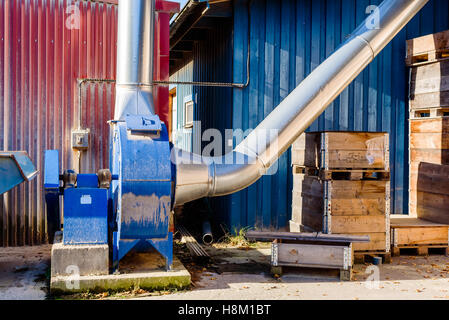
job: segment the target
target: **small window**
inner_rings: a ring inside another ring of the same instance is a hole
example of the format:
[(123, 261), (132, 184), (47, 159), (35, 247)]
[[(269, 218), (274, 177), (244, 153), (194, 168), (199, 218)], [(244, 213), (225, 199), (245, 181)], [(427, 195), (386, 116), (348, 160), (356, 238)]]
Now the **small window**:
[(189, 101), (184, 103), (184, 127), (187, 128), (193, 127), (193, 115), (194, 103), (193, 101)]

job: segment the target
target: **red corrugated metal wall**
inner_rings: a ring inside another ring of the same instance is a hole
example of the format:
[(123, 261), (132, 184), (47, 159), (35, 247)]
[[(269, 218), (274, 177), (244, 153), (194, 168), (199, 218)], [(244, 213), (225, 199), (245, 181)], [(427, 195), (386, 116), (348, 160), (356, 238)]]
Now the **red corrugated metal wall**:
[[(45, 149), (57, 149), (61, 151), (61, 169), (77, 168), (77, 155), (71, 151), (70, 138), (71, 130), (77, 125), (78, 109), (78, 78), (115, 79), (117, 11), (116, 1), (21, 0), (0, 0), (0, 150), (26, 150), (41, 173), (32, 183), (24, 184), (0, 198), (0, 246), (10, 246), (46, 242), (44, 201), (42, 192), (43, 178), (43, 157)], [(108, 168), (108, 145), (109, 127), (106, 121), (113, 118), (114, 100), (114, 83), (85, 83), (82, 87), (81, 106), (82, 126), (91, 130), (90, 150), (82, 155), (81, 167), (83, 172), (96, 172), (99, 168)]]
[[(109, 81), (84, 82), (80, 85), (79, 79), (115, 79), (116, 63), (117, 0), (78, 1), (62, 0), (0, 0), (0, 150), (26, 150), (41, 174), (30, 183), (25, 183), (0, 197), (0, 246), (9, 246), (38, 244), (46, 241), (45, 204), (43, 196), (43, 156), (46, 149), (56, 149), (60, 151), (60, 168), (92, 173), (103, 168), (108, 168), (108, 154), (109, 126), (106, 122), (113, 118), (115, 99), (115, 84)], [(168, 80), (169, 73), (168, 40), (170, 14), (179, 11), (179, 3), (156, 0), (155, 45), (155, 55), (154, 78), (158, 80)], [(79, 116), (81, 120), (81, 128), (90, 128), (90, 148), (80, 155), (71, 149), (71, 130), (77, 128)], [(155, 107), (162, 120), (168, 124), (168, 85), (156, 85), (154, 91)], [(77, 111), (81, 102), (81, 112)]]

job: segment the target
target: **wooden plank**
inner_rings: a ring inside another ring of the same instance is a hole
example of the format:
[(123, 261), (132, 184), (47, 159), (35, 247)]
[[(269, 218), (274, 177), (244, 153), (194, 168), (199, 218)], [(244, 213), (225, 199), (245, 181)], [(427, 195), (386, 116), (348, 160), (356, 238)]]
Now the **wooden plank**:
[(420, 228), (425, 227), (449, 227), (449, 225), (448, 224), (436, 223), (428, 220), (416, 218), (410, 218), (409, 219), (407, 215), (403, 215), (406, 217), (402, 218), (391, 218), (390, 221), (391, 228), (412, 228), (416, 227)]
[(406, 64), (410, 66), (411, 65), (418, 63), (422, 61), (433, 61), (436, 59), (440, 59), (444, 58), (447, 53), (447, 49), (449, 48), (448, 41), (448, 31), (441, 32), (407, 40), (407, 49)]
[(449, 149), (449, 134), (433, 133), (413, 133), (413, 131), (410, 135), (410, 148), (417, 149), (439, 149), (437, 150), (445, 149)]
[(423, 108), (427, 108), (444, 107), (449, 105), (449, 91), (440, 91), (436, 92), (432, 92), (428, 93), (416, 94), (410, 96), (409, 104), (412, 109)]
[(353, 233), (353, 235), (367, 235), (371, 238), (369, 243), (353, 243), (353, 247), (354, 251), (385, 251), (388, 245), (387, 242), (387, 237), (386, 232), (372, 232), (368, 233)]
[(294, 191), (293, 193), (292, 202), (292, 206), (304, 210), (310, 210), (314, 212), (318, 212), (322, 213), (323, 211), (323, 198), (321, 197), (316, 197), (311, 195), (305, 194), (300, 194)]
[(425, 52), (434, 51), (442, 49), (449, 48), (449, 29), (448, 31), (444, 31), (419, 37), (412, 39), (406, 41), (407, 49), (407, 56), (412, 56), (418, 54), (424, 53)]
[(448, 186), (449, 180), (449, 166), (445, 165), (438, 165), (430, 163), (421, 162), (418, 169), (417, 190), (419, 192), (425, 192), (429, 193), (449, 195), (449, 190)]
[(292, 206), (292, 220), (305, 226), (313, 230), (318, 231), (322, 231), (323, 229), (323, 215), (322, 211), (316, 210), (305, 210), (304, 212), (303, 208), (299, 208), (294, 206)]
[(448, 230), (449, 226), (443, 227), (424, 227), (412, 226), (414, 227), (409, 227), (393, 228), (393, 242), (394, 246), (415, 245), (429, 245), (448, 244)]
[(385, 194), (383, 198), (369, 199), (332, 199), (330, 213), (334, 216), (351, 216), (358, 215), (356, 216), (368, 215), (366, 216), (383, 215), (383, 217), (386, 213), (386, 207)]
[(318, 167), (319, 165), (320, 143), (319, 145), (320, 133), (303, 133), (292, 145), (292, 164), (297, 165), (311, 167)]
[(369, 242), (369, 237), (365, 236), (336, 234), (325, 234), (317, 232), (309, 233), (281, 232), (283, 231), (259, 231), (251, 230), (246, 233), (246, 237), (252, 239), (274, 239), (275, 241), (280, 240), (298, 241), (317, 242), (328, 244), (333, 243), (345, 244), (351, 242)]
[(418, 192), (417, 194), (416, 209), (418, 218), (425, 219), (437, 223), (449, 224), (449, 196), (445, 195), (428, 193)]
[(330, 226), (330, 233), (341, 234), (348, 233), (350, 234), (357, 233), (386, 232), (387, 228), (385, 216), (332, 216)]
[(390, 182), (389, 181), (367, 180), (356, 181), (344, 180), (334, 180), (330, 181), (325, 181), (325, 188), (327, 188), (329, 194), (331, 194), (332, 198), (344, 198), (348, 199), (360, 197), (373, 198), (377, 198), (385, 194)]
[(365, 168), (375, 168), (387, 170), (389, 168), (388, 155), (388, 134), (384, 133), (352, 132), (324, 132), (322, 139), (322, 144), (321, 167), (326, 169), (339, 168), (350, 168), (354, 169)]
[(380, 150), (330, 150), (324, 152), (323, 158), (326, 159), (325, 164), (321, 166), (327, 169), (338, 168), (366, 169), (386, 169), (385, 155), (384, 151)]
[(310, 167), (318, 167), (326, 169), (348, 168), (357, 169), (367, 169), (365, 168), (389, 170), (388, 152), (389, 146), (388, 133), (370, 132), (314, 132), (301, 135), (294, 143), (292, 147), (292, 164)]
[(388, 140), (386, 140), (388, 134), (380, 132), (324, 132), (323, 134), (325, 137), (325, 145), (321, 147), (324, 150), (377, 150), (382, 152), (388, 148)]
[(329, 204), (327, 214), (334, 216), (361, 216), (384, 215), (389, 214), (389, 207), (386, 202), (389, 201), (389, 196), (388, 191), (389, 181), (351, 181), (339, 180), (337, 181), (326, 181), (325, 187), (326, 187), (330, 205)]
[(410, 120), (410, 131), (413, 133), (434, 133), (449, 134), (449, 118), (436, 118), (432, 119), (414, 119)]
[(442, 150), (434, 149), (410, 149), (410, 161), (413, 162), (427, 162), (437, 164), (449, 164), (449, 150), (447, 149), (440, 149)]
[(449, 61), (446, 60), (441, 62), (423, 65), (418, 67), (411, 68), (410, 75), (410, 91), (411, 95), (434, 92), (445, 91), (449, 91)]
[(324, 186), (322, 181), (316, 177), (303, 174), (294, 174), (293, 177), (293, 191), (301, 193), (303, 193), (321, 197), (323, 194), (323, 190)]
[(345, 246), (316, 245), (306, 244), (296, 244), (278, 243), (278, 265), (286, 265), (307, 266), (329, 268), (343, 268), (347, 267), (346, 263), (345, 255), (349, 247)]

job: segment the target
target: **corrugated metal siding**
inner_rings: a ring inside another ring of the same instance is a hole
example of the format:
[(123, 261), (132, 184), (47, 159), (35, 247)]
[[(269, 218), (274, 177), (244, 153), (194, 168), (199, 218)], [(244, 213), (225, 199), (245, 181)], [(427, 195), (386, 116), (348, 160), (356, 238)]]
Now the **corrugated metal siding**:
[[(192, 97), (193, 93), (193, 86), (189, 85), (176, 85), (177, 105), (177, 125), (176, 129), (177, 133), (175, 142), (175, 146), (181, 149), (188, 151), (192, 151), (192, 129), (188, 129), (184, 128), (185, 123), (184, 118), (184, 99), (187, 97)], [(190, 60), (179, 70), (170, 76), (170, 81), (193, 81), (193, 60)]]
[[(226, 88), (184, 85), (177, 85), (177, 108), (178, 128), (181, 140), (175, 142), (177, 147), (193, 152), (200, 153), (210, 141), (202, 141), (204, 131), (208, 129), (218, 129), (224, 139), (226, 129), (232, 129), (232, 88)], [(232, 40), (232, 21), (219, 23), (215, 29), (209, 31), (205, 39), (194, 43), (192, 55), (186, 59), (185, 65), (170, 76), (170, 80), (177, 81), (232, 82)], [(218, 216), (219, 220), (227, 220), (229, 211), (227, 207), (229, 202), (229, 197), (212, 198), (210, 202), (211, 207)], [(195, 101), (194, 118), (196, 122), (193, 129), (184, 129), (184, 107), (183, 103), (186, 99)], [(225, 141), (223, 139), (222, 152), (224, 152)]]
[[(70, 132), (76, 125), (78, 101), (77, 78), (103, 78), (111, 79), (115, 77), (117, 12), (117, 6), (100, 2), (53, 0), (0, 0), (0, 38), (2, 43), (0, 53), (0, 150), (26, 150), (41, 173), (32, 183), (24, 184), (0, 198), (0, 246), (42, 243), (46, 241), (44, 201), (42, 189), (43, 179), (43, 154), (46, 149), (57, 149), (62, 152), (60, 168), (76, 168), (76, 158), (70, 147)], [(108, 142), (109, 127), (105, 121), (113, 117), (114, 95), (114, 86), (110, 84), (84, 84), (82, 96), (82, 126), (91, 129), (91, 147), (89, 152), (82, 156), (81, 170), (93, 172), (99, 169), (108, 167)], [(74, 13), (67, 9), (72, 5), (77, 5), (80, 14), (79, 28), (69, 29), (66, 23), (75, 22), (69, 18)]]
[[(268, 0), (264, 1), (253, 1), (251, 6), (250, 47), (251, 67), (249, 87), (243, 90), (233, 89), (233, 128), (253, 128), (291, 91), (341, 43), (366, 16), (365, 11), (368, 5), (381, 3), (373, 0)], [(367, 68), (335, 101), (312, 126), (309, 130), (333, 130), (386, 131), (390, 133), (390, 154), (392, 173), (392, 212), (399, 214), (407, 213), (408, 192), (407, 151), (408, 146), (407, 125), (408, 112), (407, 93), (407, 71), (404, 63), (406, 39), (449, 29), (448, 1), (444, 0), (431, 0), (425, 7)], [(290, 150), (279, 159), (278, 173), (273, 176), (266, 176), (254, 185), (229, 197), (231, 209), (228, 213), (227, 223), (232, 227), (255, 226), (260, 229), (279, 229), (287, 227), (291, 214), (291, 197), (292, 181), (290, 165)], [(241, 82), (246, 75), (247, 33), (247, 1), (236, 0), (234, 11), (234, 82)]]

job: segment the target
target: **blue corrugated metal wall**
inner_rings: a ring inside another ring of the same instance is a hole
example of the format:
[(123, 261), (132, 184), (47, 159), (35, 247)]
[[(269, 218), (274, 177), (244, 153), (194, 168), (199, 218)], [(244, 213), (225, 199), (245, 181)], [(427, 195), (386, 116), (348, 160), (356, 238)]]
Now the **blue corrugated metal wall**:
[[(212, 128), (220, 131), (225, 138), (225, 130), (232, 128), (232, 88), (209, 87), (186, 85), (176, 85), (178, 102), (177, 109), (178, 129), (180, 133), (180, 141), (176, 143), (177, 146), (189, 151), (196, 152), (203, 149), (210, 141), (202, 141), (201, 138), (205, 130)], [(171, 81), (232, 82), (232, 62), (233, 46), (232, 21), (225, 21), (216, 26), (215, 30), (210, 30), (205, 40), (195, 42), (191, 57), (186, 58), (183, 66), (169, 77)], [(229, 201), (226, 197), (212, 198), (210, 204), (216, 218), (220, 221), (227, 221), (229, 214), (228, 205)], [(195, 103), (194, 112), (194, 129), (184, 129), (184, 110), (183, 101), (192, 97)]]
[[(378, 0), (255, 0), (251, 2), (250, 21), (250, 83), (246, 89), (233, 89), (232, 94), (224, 89), (178, 88), (178, 98), (181, 90), (192, 90), (188, 94), (202, 93), (197, 97), (196, 120), (203, 120), (203, 129), (209, 127), (243, 129), (254, 128), (267, 115), (315, 68), (366, 18), (365, 10), (368, 5), (379, 4)], [(404, 63), (405, 53), (405, 40), (427, 34), (449, 29), (449, 2), (445, 0), (431, 0), (407, 26), (328, 108), (308, 130), (331, 130), (386, 131), (390, 133), (390, 153), (392, 176), (392, 212), (399, 214), (408, 213), (408, 173), (407, 84), (408, 74)], [(271, 176), (265, 176), (252, 186), (233, 195), (212, 200), (213, 207), (221, 221), (233, 229), (248, 226), (269, 230), (286, 228), (291, 215), (291, 201), (292, 179), (290, 165), (290, 150), (278, 160), (278, 174)], [(222, 30), (221, 36), (198, 44), (193, 59), (194, 63), (185, 67), (170, 79), (205, 81), (226, 81), (227, 71), (232, 69), (233, 82), (245, 83), (246, 77), (246, 64), (248, 40), (248, 1), (236, 0), (234, 4), (234, 30)], [(214, 61), (220, 51), (227, 58), (227, 46), (233, 47), (233, 61)], [(182, 119), (181, 109), (178, 105), (178, 116)]]
[[(250, 48), (251, 66), (249, 87), (243, 90), (234, 89), (233, 100), (233, 128), (253, 128), (347, 37), (366, 17), (365, 10), (368, 5), (381, 3), (374, 0), (268, 0), (251, 2)], [(310, 130), (333, 130), (386, 131), (390, 133), (390, 154), (392, 174), (392, 212), (399, 214), (407, 213), (408, 158), (407, 99), (407, 71), (404, 63), (406, 39), (449, 29), (448, 12), (448, 0), (431, 0), (427, 5), (363, 72), (354, 81), (311, 127)], [(292, 180), (290, 166), (290, 152), (286, 152), (279, 160), (278, 174), (264, 177), (253, 186), (229, 197), (231, 206), (228, 223), (234, 226), (255, 226), (261, 229), (278, 229), (287, 226), (291, 213), (291, 196)], [(234, 11), (234, 81), (244, 80), (247, 48), (247, 1), (236, 0)]]

